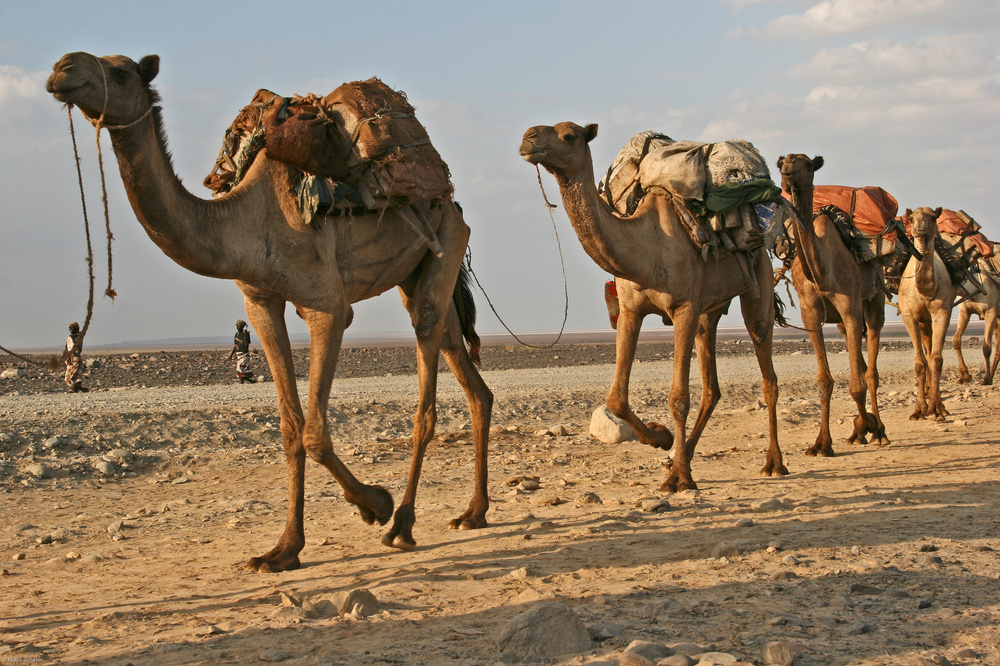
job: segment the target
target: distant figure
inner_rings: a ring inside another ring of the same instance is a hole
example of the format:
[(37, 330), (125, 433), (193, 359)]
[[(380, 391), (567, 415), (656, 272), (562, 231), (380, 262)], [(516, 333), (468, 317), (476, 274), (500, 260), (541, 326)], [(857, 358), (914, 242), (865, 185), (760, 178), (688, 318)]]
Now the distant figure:
[(69, 325), (69, 335), (66, 341), (65, 356), (65, 368), (64, 383), (74, 392), (86, 392), (89, 390), (82, 385), (83, 373), (82, 350), (82, 340), (79, 346), (77, 342), (80, 337), (80, 328), (78, 322), (71, 322)]
[(237, 331), (234, 337), (234, 345), (229, 357), (231, 360), (235, 355), (236, 363), (236, 373), (241, 383), (249, 382), (255, 382), (255, 377), (251, 368), (250, 351), (249, 349), (251, 340), (250, 335), (246, 322), (241, 319), (236, 322)]

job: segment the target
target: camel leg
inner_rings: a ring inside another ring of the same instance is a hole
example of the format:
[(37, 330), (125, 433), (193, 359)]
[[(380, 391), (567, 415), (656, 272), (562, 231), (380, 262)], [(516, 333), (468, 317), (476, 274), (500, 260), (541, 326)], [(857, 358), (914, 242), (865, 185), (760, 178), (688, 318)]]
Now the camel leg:
[(810, 303), (805, 303), (803, 294), (809, 293), (804, 289), (799, 291), (800, 297), (800, 310), (804, 328), (806, 329), (817, 360), (817, 389), (821, 405), (820, 430), (813, 445), (806, 450), (806, 455), (830, 457), (835, 455), (832, 445), (832, 438), (830, 430), (830, 412), (831, 400), (834, 384), (825, 347), (825, 338), (823, 330), (823, 321), (819, 314), (824, 311), (825, 305), (820, 299), (811, 299)]
[(996, 367), (996, 360), (991, 366), (991, 358), (993, 350), (993, 339), (997, 329), (997, 313), (995, 308), (988, 308), (985, 315), (985, 325), (983, 341), (983, 353), (985, 364), (985, 372), (983, 381), (983, 385), (992, 385)]
[(488, 440), (493, 400), (493, 394), (470, 358), (462, 337), (456, 314), (453, 325), (449, 326), (442, 348), (444, 357), (456, 378), (466, 394), (469, 406), (475, 446), (475, 470), (474, 491), (467, 510), (457, 518), (450, 521), (449, 527), (453, 529), (477, 529), (487, 527), (485, 515), (489, 507), (488, 488)]
[[(413, 423), (411, 467), (406, 489), (395, 514), (392, 526), (381, 538), (385, 546), (411, 550), (417, 545), (412, 536), (412, 527), (415, 522), (415, 500), (426, 448), (433, 436), (436, 423), (436, 395), (439, 356), (447, 327), (461, 335), (457, 312), (452, 301), (469, 234), (469, 230), (456, 208), (444, 207), (442, 221), (438, 231), (438, 239), (446, 250), (443, 257), (435, 258), (428, 254), (415, 281), (410, 280), (400, 286), (401, 298), (410, 315), (417, 337), (418, 404)], [(486, 443), (481, 443), (484, 454)]]
[(909, 418), (913, 420), (920, 420), (926, 418), (926, 386), (927, 366), (923, 346), (921, 324), (912, 317), (908, 316), (903, 316), (904, 323), (910, 336), (914, 349), (914, 364), (915, 382), (917, 393), (917, 398), (914, 411)]
[[(672, 433), (659, 423), (651, 422), (647, 425), (638, 418), (629, 405), (628, 396), (630, 374), (634, 360), (643, 314), (622, 303), (617, 325), (616, 342), (616, 361), (615, 374), (606, 401), (607, 407), (611, 413), (627, 422), (635, 431), (640, 442), (668, 451), (673, 445), (674, 437)], [(675, 341), (675, 359), (677, 349)]]
[(862, 307), (856, 307), (845, 317), (841, 316), (843, 321), (842, 329), (848, 349), (850, 373), (849, 392), (857, 407), (858, 413), (854, 420), (854, 429), (847, 442), (863, 444), (867, 443), (867, 433), (876, 431), (877, 425), (875, 417), (867, 411), (868, 375), (868, 367), (862, 351), (862, 340), (864, 333), (864, 323)]
[(930, 359), (930, 389), (928, 399), (928, 413), (934, 420), (943, 421), (949, 413), (945, 407), (940, 395), (940, 382), (943, 366), (943, 350), (950, 318), (950, 310), (943, 310), (934, 314), (932, 318), (932, 333)]
[(718, 378), (716, 348), (717, 327), (722, 315), (722, 308), (713, 312), (703, 314), (700, 319), (698, 332), (696, 336), (695, 343), (703, 387), (698, 415), (686, 443), (689, 460), (693, 455), (698, 441), (721, 396), (721, 391)]
[(690, 368), (694, 342), (699, 326), (700, 316), (696, 315), (694, 306), (689, 303), (670, 314), (674, 325), (674, 357), (672, 381), (669, 396), (669, 404), (675, 427), (675, 435), (678, 441), (670, 471), (667, 478), (661, 486), (661, 492), (676, 492), (698, 488), (691, 475), (691, 458), (693, 454), (693, 447), (689, 448), (686, 435), (686, 425), (690, 404)]
[[(965, 307), (960, 307), (959, 315), (955, 333), (952, 338), (952, 345), (958, 359), (959, 375), (958, 383), (962, 384), (971, 382), (971, 377), (962, 353), (962, 337), (970, 319), (971, 314), (970, 310)], [(984, 343), (983, 352), (987, 357), (986, 368), (989, 373), (989, 358), (986, 350), (989, 344), (988, 337), (984, 337)], [(983, 381), (987, 384), (991, 383)]]
[(880, 335), (885, 321), (884, 305), (880, 294), (878, 299), (866, 305), (868, 367), (865, 376), (871, 404), (871, 413), (875, 423), (875, 429), (871, 431), (873, 445), (886, 446), (891, 443), (885, 432), (885, 425), (881, 418), (878, 400), (878, 392), (880, 381), (877, 362), (880, 349)]
[[(261, 297), (257, 294), (246, 294), (245, 300), (247, 314), (257, 333), (271, 369), (278, 394), (282, 436), (289, 476), (289, 504), (285, 530), (274, 549), (259, 557), (252, 558), (247, 566), (262, 573), (297, 569), (300, 565), (298, 554), (304, 545), (304, 479), (305, 457), (307, 453), (330, 470), (344, 488), (346, 500), (358, 505), (365, 520), (386, 522), (391, 514), (392, 499), (384, 489), (362, 485), (333, 453), (325, 418), (331, 382), (346, 314), (339, 317), (308, 311), (306, 317), (310, 325), (312, 362), (310, 368), (310, 401), (308, 413), (304, 416), (298, 396), (290, 346), (283, 316), (284, 301)], [(250, 287), (242, 284), (245, 294)]]
[[(990, 338), (993, 347), (998, 349), (997, 353), (993, 354), (992, 363), (986, 370), (990, 379), (989, 385), (991, 384), (996, 374), (997, 365), (1000, 364), (1000, 322), (998, 319), (996, 311), (991, 308), (993, 325), (993, 334)], [(987, 326), (990, 322), (990, 311), (987, 314)], [(984, 379), (984, 384), (986, 383)]]
[[(766, 455), (765, 466), (759, 471), (762, 476), (782, 476), (790, 473), (783, 463), (783, 459), (778, 440), (777, 403), (779, 394), (777, 377), (773, 366), (773, 344), (774, 306), (773, 295), (767, 291), (760, 299), (753, 299), (744, 295), (740, 299), (743, 318), (754, 347), (762, 378), (762, 386), (768, 412), (769, 434), (769, 445)], [(766, 279), (771, 273), (771, 267), (766, 254), (761, 254), (758, 263), (758, 280), (760, 284), (767, 284)]]
[(303, 523), (304, 509), (304, 483), (305, 451), (302, 445), (302, 432), (304, 418), (296, 386), (292, 354), (284, 319), (284, 301), (253, 300), (247, 295), (245, 301), (247, 316), (258, 336), (274, 380), (278, 398), (282, 439), (288, 473), (288, 503), (285, 529), (274, 548), (261, 556), (250, 558), (247, 568), (263, 572), (276, 572), (300, 568), (299, 554), (305, 543)]

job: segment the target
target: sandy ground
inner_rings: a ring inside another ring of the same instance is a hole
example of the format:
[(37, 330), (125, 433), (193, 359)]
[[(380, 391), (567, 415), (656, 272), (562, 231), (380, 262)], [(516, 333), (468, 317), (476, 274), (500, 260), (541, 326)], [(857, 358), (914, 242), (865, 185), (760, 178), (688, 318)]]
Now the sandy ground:
[[(566, 603), (601, 637), (590, 650), (553, 661), (572, 664), (617, 657), (636, 638), (672, 646), (686, 641), (760, 663), (762, 645), (779, 640), (793, 647), (796, 664), (1000, 664), (1000, 419), (1000, 395), (991, 387), (957, 384), (954, 354), (946, 354), (946, 422), (912, 421), (912, 352), (900, 350), (881, 355), (884, 415), (891, 446), (843, 444), (853, 411), (846, 392), (846, 356), (831, 357), (838, 382), (833, 410), (836, 458), (803, 456), (816, 435), (815, 360), (801, 351), (779, 355), (781, 442), (791, 476), (761, 479), (767, 414), (758, 407), (760, 380), (752, 357), (728, 356), (720, 365), (724, 394), (693, 461), (698, 490), (665, 497), (658, 492), (668, 454), (631, 442), (616, 446), (599, 445), (588, 436), (589, 415), (602, 402), (613, 371), (610, 364), (484, 372), (496, 396), (490, 464), (490, 528), (449, 532), (446, 522), (463, 511), (471, 494), (472, 456), (464, 399), (450, 375), (441, 380), (438, 436), (428, 454), (417, 505), (416, 550), (398, 553), (379, 544), (383, 528), (366, 526), (324, 470), (308, 463), (304, 568), (283, 574), (253, 574), (241, 564), (273, 546), (283, 526), (286, 483), (272, 384), (169, 386), (78, 393), (5, 394), (0, 404), (0, 662), (142, 664), (245, 663), (360, 664), (490, 664), (511, 658), (498, 652), (497, 641), (515, 615), (539, 602)], [(415, 402), (414, 376), (336, 379), (331, 412), (336, 449), (359, 477), (401, 496), (409, 460), (408, 428)], [(665, 421), (670, 360), (637, 363), (631, 401), (642, 417)], [(380, 604), (373, 614), (332, 612), (339, 594), (364, 587)], [(983, 371), (978, 349), (968, 350), (974, 373)], [(539, 489), (521, 488), (524, 477), (537, 477)], [(564, 425), (566, 437), (544, 432)]]

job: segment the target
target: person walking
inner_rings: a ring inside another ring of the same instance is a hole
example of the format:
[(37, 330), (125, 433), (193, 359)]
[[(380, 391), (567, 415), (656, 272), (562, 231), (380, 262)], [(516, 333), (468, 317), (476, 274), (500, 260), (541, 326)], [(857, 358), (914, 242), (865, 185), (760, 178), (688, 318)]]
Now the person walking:
[(64, 383), (74, 392), (86, 392), (90, 390), (82, 385), (83, 376), (82, 343), (80, 336), (80, 325), (76, 322), (70, 322), (69, 327), (69, 335), (66, 341), (65, 354), (64, 352), (65, 366)]
[(255, 382), (255, 377), (251, 367), (250, 352), (250, 344), (251, 340), (250, 333), (244, 320), (240, 319), (236, 322), (237, 331), (234, 337), (234, 345), (229, 357), (231, 361), (235, 356), (236, 362), (236, 374), (241, 384), (247, 382)]

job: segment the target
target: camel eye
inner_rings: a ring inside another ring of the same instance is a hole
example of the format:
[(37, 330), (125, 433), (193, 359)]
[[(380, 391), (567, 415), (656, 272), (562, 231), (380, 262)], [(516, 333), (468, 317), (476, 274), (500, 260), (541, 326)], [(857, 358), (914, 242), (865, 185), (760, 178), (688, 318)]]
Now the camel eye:
[(123, 70), (119, 68), (111, 68), (111, 76), (114, 82), (119, 85), (123, 85), (127, 82), (128, 77), (127, 73)]
[(573, 143), (576, 139), (577, 138), (575, 134), (567, 134), (564, 138), (564, 140), (568, 143)]

